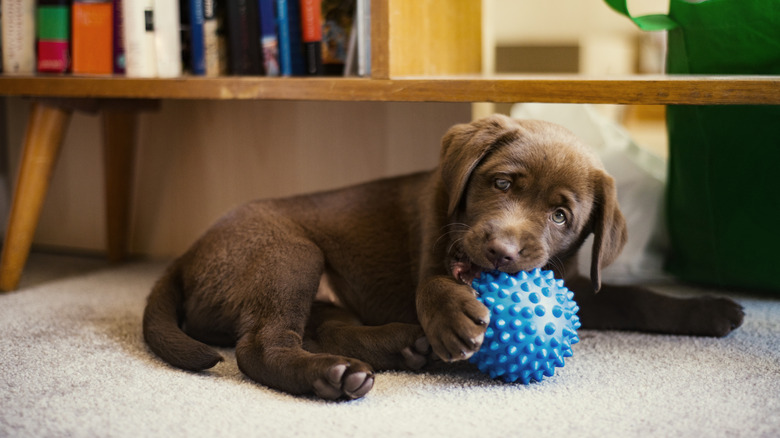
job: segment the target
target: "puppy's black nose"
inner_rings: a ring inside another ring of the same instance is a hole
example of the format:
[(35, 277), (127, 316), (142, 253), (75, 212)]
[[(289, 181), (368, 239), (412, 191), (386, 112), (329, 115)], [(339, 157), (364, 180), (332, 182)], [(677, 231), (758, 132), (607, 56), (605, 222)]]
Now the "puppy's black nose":
[(493, 264), (496, 269), (498, 269), (511, 263), (515, 262), (521, 251), (516, 244), (499, 239), (492, 239), (487, 246), (487, 257)]

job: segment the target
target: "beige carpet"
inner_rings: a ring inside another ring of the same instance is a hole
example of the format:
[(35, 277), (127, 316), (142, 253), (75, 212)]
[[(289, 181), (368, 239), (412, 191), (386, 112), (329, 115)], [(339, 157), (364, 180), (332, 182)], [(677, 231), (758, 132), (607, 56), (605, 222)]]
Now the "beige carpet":
[[(574, 355), (553, 378), (528, 386), (493, 382), (467, 366), (442, 367), (422, 373), (380, 372), (374, 388), (366, 398), (352, 402), (327, 402), (285, 395), (250, 382), (238, 371), (231, 350), (222, 350), (228, 360), (209, 372), (196, 374), (171, 368), (154, 357), (143, 344), (139, 326), (146, 293), (165, 265), (158, 262), (136, 262), (114, 267), (94, 259), (34, 254), (26, 270), (21, 290), (0, 296), (0, 436), (42, 437), (241, 437), (393, 437), (397, 436), (446, 437), (556, 436), (561, 437), (780, 437), (780, 299), (750, 295), (732, 295), (746, 307), (745, 326), (724, 340), (607, 332), (580, 331), (582, 341), (574, 347)], [(665, 286), (674, 293), (698, 293), (702, 291)]]

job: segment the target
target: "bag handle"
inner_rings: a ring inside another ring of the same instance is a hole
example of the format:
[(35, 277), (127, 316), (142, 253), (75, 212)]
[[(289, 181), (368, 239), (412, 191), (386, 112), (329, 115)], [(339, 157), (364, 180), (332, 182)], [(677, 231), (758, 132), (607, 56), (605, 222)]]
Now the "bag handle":
[(627, 0), (605, 0), (606, 3), (613, 9), (631, 19), (641, 30), (648, 31), (670, 30), (679, 27), (677, 23), (667, 15), (663, 14), (655, 14), (636, 17), (632, 16), (628, 10), (627, 4)]

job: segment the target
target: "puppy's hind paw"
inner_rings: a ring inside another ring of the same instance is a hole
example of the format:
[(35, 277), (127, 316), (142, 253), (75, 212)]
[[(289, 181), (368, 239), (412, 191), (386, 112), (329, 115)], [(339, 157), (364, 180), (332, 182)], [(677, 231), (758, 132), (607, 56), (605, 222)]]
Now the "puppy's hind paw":
[(414, 345), (401, 350), (401, 355), (403, 356), (406, 367), (412, 370), (418, 370), (427, 364), (429, 355), (431, 351), (430, 343), (428, 342), (427, 338), (423, 336), (415, 341)]
[(343, 398), (350, 399), (355, 399), (364, 397), (372, 388), (374, 383), (374, 374), (368, 367), (357, 364), (349, 364), (339, 363), (332, 366), (326, 370), (323, 376), (316, 380), (313, 384), (315, 394), (320, 397), (327, 400), (335, 400)]

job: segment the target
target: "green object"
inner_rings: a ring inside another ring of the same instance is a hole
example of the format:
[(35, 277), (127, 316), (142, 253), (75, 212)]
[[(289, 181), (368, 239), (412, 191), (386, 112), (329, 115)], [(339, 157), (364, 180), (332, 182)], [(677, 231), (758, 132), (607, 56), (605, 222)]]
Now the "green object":
[[(780, 145), (780, 106), (741, 105), (737, 106), (692, 106), (676, 105), (667, 107), (669, 146), (669, 178), (667, 192), (667, 219), (672, 250), (667, 265), (669, 271), (684, 280), (720, 286), (780, 291)], [(604, 0), (615, 10), (629, 17), (643, 30), (668, 30), (667, 74), (780, 75), (780, 0), (670, 0), (669, 15), (631, 17), (624, 0)]]
[(68, 40), (70, 33), (70, 8), (66, 6), (42, 6), (37, 7), (37, 31), (38, 39), (43, 40)]

